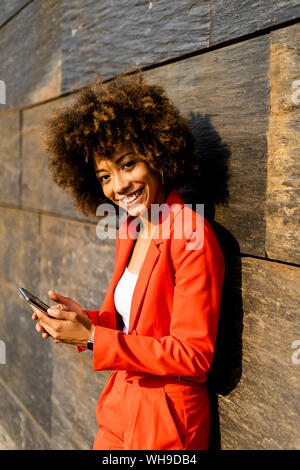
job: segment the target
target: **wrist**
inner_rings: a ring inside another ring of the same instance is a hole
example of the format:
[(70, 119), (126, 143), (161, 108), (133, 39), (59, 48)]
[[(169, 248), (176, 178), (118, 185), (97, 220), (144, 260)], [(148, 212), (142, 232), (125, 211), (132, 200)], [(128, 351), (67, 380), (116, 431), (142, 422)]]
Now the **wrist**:
[(92, 332), (90, 337), (87, 343), (87, 348), (91, 350), (93, 350), (94, 337), (95, 331), (95, 325), (92, 325), (92, 329), (91, 327)]

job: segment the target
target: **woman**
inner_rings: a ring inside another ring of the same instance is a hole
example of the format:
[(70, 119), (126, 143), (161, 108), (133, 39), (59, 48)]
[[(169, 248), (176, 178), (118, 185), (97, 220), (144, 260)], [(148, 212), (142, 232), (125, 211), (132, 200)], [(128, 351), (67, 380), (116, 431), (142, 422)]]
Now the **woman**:
[(220, 303), (224, 276), (224, 257), (211, 226), (205, 218), (183, 204), (177, 187), (184, 183), (190, 172), (200, 171), (195, 162), (194, 139), (185, 121), (160, 87), (148, 84), (140, 73), (132, 76), (121, 74), (105, 85), (98, 76), (93, 84), (83, 89), (73, 105), (58, 112), (48, 122), (46, 144), (55, 181), (73, 194), (77, 208), (86, 214), (94, 213), (101, 202), (110, 202), (113, 208), (127, 210), (128, 216), (118, 230), (115, 257), (115, 268), (101, 309), (94, 311), (83, 310), (77, 302), (51, 291), (48, 296), (58, 303), (48, 311), (55, 318), (49, 318), (34, 308), (33, 320), (38, 320), (36, 328), (46, 339), (50, 334), (54, 341), (75, 344), (79, 351), (93, 346), (93, 370), (113, 370), (97, 404), (96, 414), (99, 428), (93, 449), (207, 449), (209, 444), (210, 409), (206, 378), (212, 362), (216, 338)]

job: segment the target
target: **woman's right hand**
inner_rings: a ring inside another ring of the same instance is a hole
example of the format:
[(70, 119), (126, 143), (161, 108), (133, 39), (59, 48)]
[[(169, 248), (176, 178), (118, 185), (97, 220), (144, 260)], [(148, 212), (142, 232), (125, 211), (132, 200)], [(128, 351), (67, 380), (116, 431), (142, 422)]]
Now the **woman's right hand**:
[[(68, 311), (72, 311), (82, 315), (88, 318), (90, 317), (83, 311), (81, 306), (71, 298), (62, 296), (52, 290), (48, 292), (49, 298), (58, 303), (52, 306), (54, 308), (59, 306), (59, 308)], [(36, 330), (40, 333), (42, 333), (42, 337), (45, 339), (49, 337), (49, 335), (37, 322), (36, 326)], [(38, 317), (39, 310), (35, 308), (35, 307), (31, 305), (34, 312), (32, 316), (32, 320), (39, 320), (39, 315)]]

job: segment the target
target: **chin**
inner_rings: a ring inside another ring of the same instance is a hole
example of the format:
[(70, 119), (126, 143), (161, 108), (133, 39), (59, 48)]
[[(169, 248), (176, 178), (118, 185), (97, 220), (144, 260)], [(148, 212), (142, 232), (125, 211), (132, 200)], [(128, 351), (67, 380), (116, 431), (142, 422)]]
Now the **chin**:
[(137, 217), (143, 214), (146, 210), (145, 208), (139, 208), (133, 209), (135, 208), (130, 208), (128, 209), (127, 210), (128, 214), (134, 217)]

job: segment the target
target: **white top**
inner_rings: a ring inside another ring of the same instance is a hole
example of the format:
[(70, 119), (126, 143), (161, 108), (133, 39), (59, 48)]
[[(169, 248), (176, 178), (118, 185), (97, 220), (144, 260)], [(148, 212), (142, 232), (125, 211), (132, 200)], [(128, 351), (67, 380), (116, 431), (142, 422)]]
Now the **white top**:
[(116, 309), (123, 319), (124, 326), (123, 330), (127, 335), (129, 328), (130, 312), (133, 293), (137, 280), (138, 274), (131, 273), (126, 267), (115, 289), (114, 294), (114, 301)]

